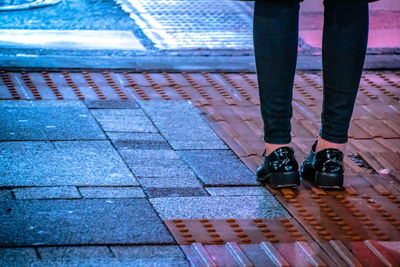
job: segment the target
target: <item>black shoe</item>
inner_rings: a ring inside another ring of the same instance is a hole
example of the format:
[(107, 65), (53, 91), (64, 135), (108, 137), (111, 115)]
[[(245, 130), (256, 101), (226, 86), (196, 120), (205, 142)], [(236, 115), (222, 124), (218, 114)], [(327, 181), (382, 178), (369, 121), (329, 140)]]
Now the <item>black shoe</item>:
[(295, 158), (294, 152), (292, 148), (288, 147), (280, 147), (272, 152), (270, 155), (263, 154), (264, 158), (264, 162), (262, 164), (257, 170), (257, 181), (262, 183), (269, 182), (270, 186), (273, 188), (289, 187), (296, 186), (300, 184), (300, 179), (298, 169), (298, 164)]
[(302, 164), (300, 172), (303, 179), (307, 179), (312, 181), (316, 187), (320, 188), (331, 189), (343, 189), (343, 175), (344, 171), (343, 160), (343, 153), (338, 149), (330, 148), (315, 152), (317, 141), (315, 141), (309, 154)]

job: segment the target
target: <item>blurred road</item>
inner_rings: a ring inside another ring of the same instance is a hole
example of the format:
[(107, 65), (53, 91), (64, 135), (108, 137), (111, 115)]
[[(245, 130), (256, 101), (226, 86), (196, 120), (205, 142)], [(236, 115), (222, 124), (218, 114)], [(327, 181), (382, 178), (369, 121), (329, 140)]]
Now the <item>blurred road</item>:
[[(254, 71), (252, 35), (252, 22), (253, 2), (203, 0), (199, 1), (173, 0), (152, 1), (140, 0), (97, 1), (89, 0), (66, 0), (56, 5), (35, 9), (12, 11), (1, 11), (0, 16), (0, 63), (1, 67), (56, 68), (99, 68), (145, 70), (209, 70)], [(395, 68), (399, 64), (400, 44), (400, 2), (393, 0), (382, 0), (370, 5), (370, 24), (369, 47), (366, 68)], [(322, 0), (305, 0), (301, 5), (299, 52), (298, 69), (320, 69), (321, 40), (323, 13)]]

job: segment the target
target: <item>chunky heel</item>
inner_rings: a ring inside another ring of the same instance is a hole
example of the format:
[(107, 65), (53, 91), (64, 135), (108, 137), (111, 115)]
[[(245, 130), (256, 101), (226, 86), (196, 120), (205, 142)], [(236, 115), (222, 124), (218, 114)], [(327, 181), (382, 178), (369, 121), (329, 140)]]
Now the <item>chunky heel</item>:
[(299, 185), (300, 181), (298, 169), (298, 164), (295, 158), (294, 152), (293, 148), (289, 147), (280, 147), (268, 155), (263, 154), (264, 160), (262, 164), (258, 167), (257, 172), (257, 181), (261, 183), (270, 183), (271, 188), (291, 187)]
[(299, 171), (290, 171), (290, 172), (272, 173), (270, 174), (269, 178), (270, 182), (270, 186), (273, 188), (291, 187), (298, 186), (300, 183)]
[(315, 174), (315, 182), (314, 180), (315, 185), (319, 188), (328, 189), (343, 189), (343, 174), (341, 173), (334, 173), (322, 172), (316, 171)]

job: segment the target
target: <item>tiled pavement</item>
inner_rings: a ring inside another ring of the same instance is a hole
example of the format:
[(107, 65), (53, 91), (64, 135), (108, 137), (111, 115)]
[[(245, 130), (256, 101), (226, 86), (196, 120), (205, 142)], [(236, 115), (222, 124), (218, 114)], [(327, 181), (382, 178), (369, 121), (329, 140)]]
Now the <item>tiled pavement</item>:
[[(261, 159), (262, 145), (256, 86), (254, 74), (166, 73), (31, 73), (3, 72), (0, 87), (0, 140), (0, 194), (1, 198), (0, 265), (97, 265), (168, 266), (207, 265), (306, 266), (338, 265), (395, 266), (400, 262), (398, 251), (400, 237), (398, 159), (399, 72), (367, 72), (363, 77), (350, 132), (350, 146), (346, 162), (346, 192), (330, 192), (313, 188), (306, 182), (297, 190), (272, 190), (256, 184), (253, 171)], [(294, 99), (294, 143), (299, 161), (308, 150), (317, 129), (321, 96), (320, 73), (299, 72), (296, 76)]]
[[(163, 222), (167, 219), (184, 218), (279, 218), (290, 216), (273, 196), (255, 182), (253, 173), (232, 153), (190, 103), (150, 101), (141, 103), (141, 107), (133, 100), (121, 108), (112, 103), (99, 103), (75, 101), (27, 101), (1, 100), (0, 105), (0, 136), (1, 232), (0, 245), (7, 248), (0, 249), (2, 266), (22, 263), (38, 265), (69, 264), (128, 264), (134, 266), (141, 265), (187, 265), (187, 261)], [(229, 174), (233, 167), (236, 171), (231, 180)], [(230, 187), (214, 187), (228, 184)]]

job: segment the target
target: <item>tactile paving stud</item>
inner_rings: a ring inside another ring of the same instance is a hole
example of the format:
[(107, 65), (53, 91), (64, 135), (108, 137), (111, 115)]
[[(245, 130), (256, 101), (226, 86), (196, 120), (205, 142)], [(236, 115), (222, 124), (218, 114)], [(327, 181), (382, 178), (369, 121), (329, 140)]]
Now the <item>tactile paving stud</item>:
[(58, 88), (54, 83), (51, 78), (48, 72), (44, 71), (41, 72), (41, 73), (48, 86), (53, 92), (57, 99), (58, 100), (64, 100), (64, 99), (61, 93)]
[(142, 100), (150, 100), (150, 98), (145, 91), (140, 88), (140, 87), (132, 77), (129, 73), (125, 72), (122, 73), (122, 74), (125, 79), (128, 83), (128, 86), (126, 87), (130, 87), (133, 88), (134, 92), (136, 92), (137, 96), (138, 94)]
[(226, 89), (213, 79), (210, 74), (206, 72), (202, 72), (201, 74), (211, 86), (215, 88), (217, 92), (219, 92), (225, 99), (226, 100), (232, 99), (232, 96), (228, 93)]
[[(302, 240), (310, 240), (310, 238), (304, 230), (300, 227), (296, 221), (292, 219), (288, 219), (284, 221), (287, 226), (283, 226), (279, 220), (275, 219), (257, 219), (255, 222), (254, 219), (227, 219), (223, 220), (213, 219), (207, 219), (203, 218), (198, 220), (192, 219), (187, 219), (176, 221), (171, 220), (164, 221), (179, 244), (187, 244), (188, 241), (182, 236), (182, 232), (178, 231), (181, 229), (187, 229), (186, 234), (190, 234), (192, 239), (204, 244), (219, 244), (229, 242), (234, 242), (246, 244), (256, 244), (265, 241), (274, 243), (279, 242), (292, 242)], [(288, 226), (294, 231), (287, 231)]]
[(62, 74), (68, 85), (73, 91), (79, 100), (85, 100), (85, 98), (77, 85), (76, 85), (71, 77), (69, 72), (65, 71), (63, 71)]
[(100, 88), (95, 82), (92, 78), (89, 72), (83, 71), (82, 74), (85, 79), (87, 83), (95, 92), (99, 99), (104, 100), (106, 99), (105, 95), (103, 93)]
[(243, 73), (244, 72), (240, 73), (240, 74), (246, 82), (248, 82), (254, 89), (258, 90), (258, 85), (255, 81), (251, 79), (247, 73)]
[(2, 77), (3, 82), (6, 86), (14, 100), (18, 100), (22, 98), (21, 97), (16, 89), (15, 90), (14, 84), (11, 79), (7, 71), (1, 71), (0, 73), (1, 79)]
[(149, 83), (154, 90), (161, 96), (163, 100), (171, 100), (171, 99), (166, 93), (164, 89), (162, 89), (160, 85), (154, 81), (154, 80), (148, 72), (144, 72), (142, 73), (145, 78)]
[(102, 72), (102, 73), (106, 80), (109, 86), (114, 89), (114, 90), (121, 100), (125, 100), (128, 99), (127, 95), (125, 94), (119, 86), (118, 83), (116, 83), (110, 73), (111, 72), (105, 71)]

